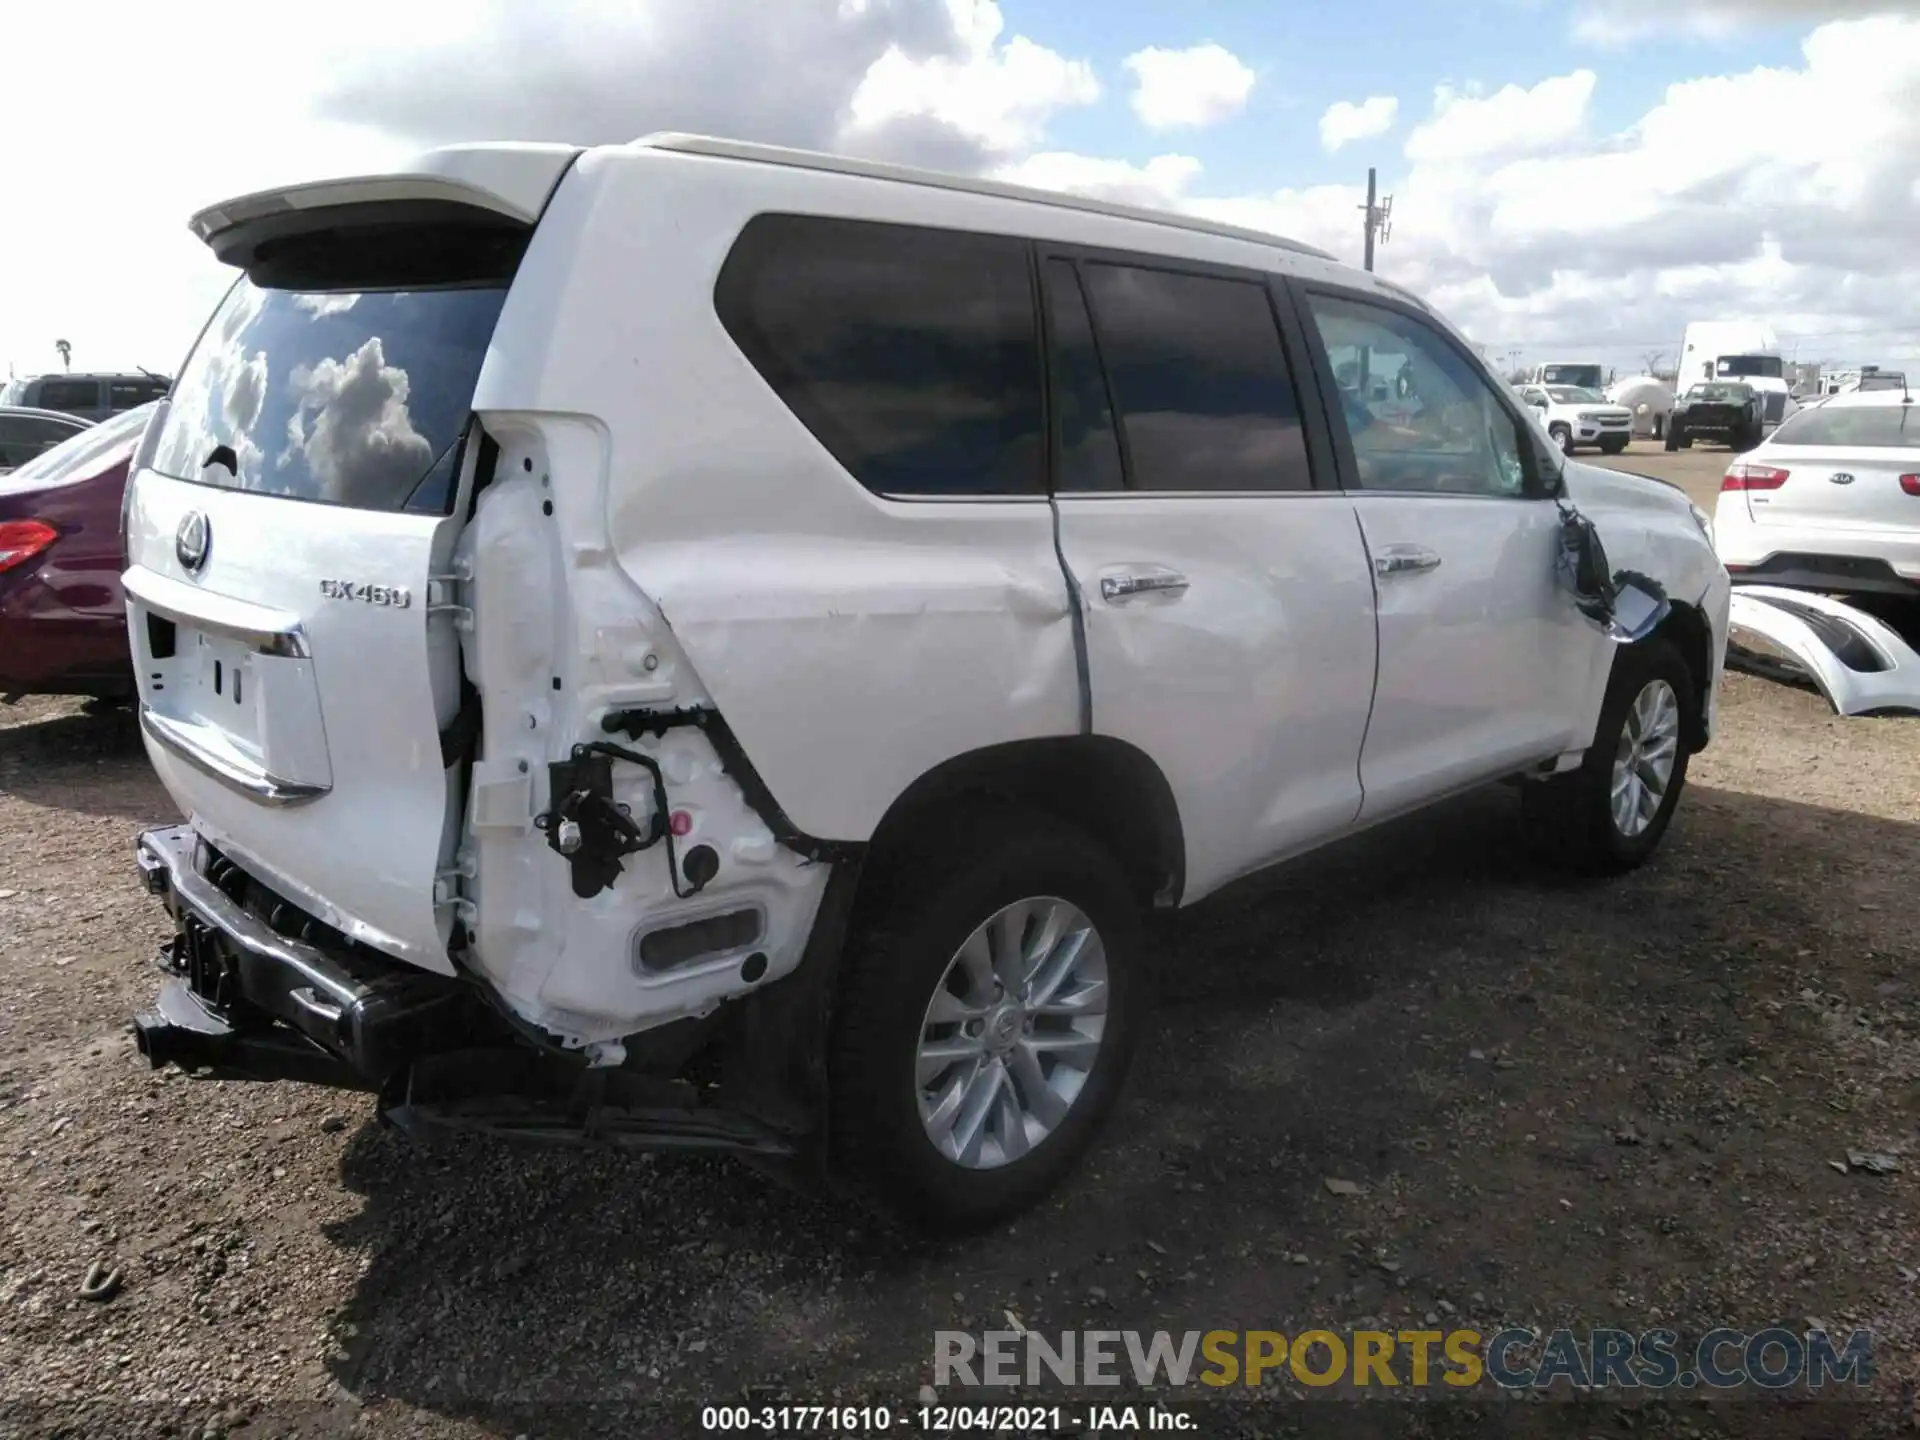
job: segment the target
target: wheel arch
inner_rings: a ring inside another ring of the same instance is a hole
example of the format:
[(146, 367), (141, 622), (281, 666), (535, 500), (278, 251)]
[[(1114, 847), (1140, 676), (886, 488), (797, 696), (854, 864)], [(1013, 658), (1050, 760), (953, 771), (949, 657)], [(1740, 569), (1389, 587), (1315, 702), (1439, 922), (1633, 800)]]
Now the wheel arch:
[(888, 855), (901, 852), (936, 812), (976, 796), (1029, 805), (1086, 831), (1110, 849), (1126, 873), (1130, 887), (1143, 905), (1177, 906), (1184, 889), (1186, 846), (1174, 792), (1157, 764), (1143, 750), (1110, 736), (1083, 735), (1022, 740), (988, 746), (949, 759), (921, 776), (896, 798), (875, 830), (868, 847), (868, 869), (883, 870)]
[(1649, 640), (1667, 639), (1682, 656), (1693, 684), (1695, 704), (1689, 717), (1687, 740), (1690, 751), (1697, 753), (1707, 746), (1709, 733), (1705, 700), (1713, 681), (1711, 627), (1699, 607), (1676, 601), (1671, 604), (1670, 613), (1650, 635)]

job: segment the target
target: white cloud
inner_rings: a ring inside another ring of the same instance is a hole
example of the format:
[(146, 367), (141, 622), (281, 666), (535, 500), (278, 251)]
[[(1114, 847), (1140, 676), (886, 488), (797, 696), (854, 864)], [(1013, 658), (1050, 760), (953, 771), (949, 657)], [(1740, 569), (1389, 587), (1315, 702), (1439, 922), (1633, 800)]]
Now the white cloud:
[(1130, 101), (1135, 114), (1151, 130), (1200, 127), (1226, 119), (1245, 107), (1256, 81), (1255, 72), (1224, 47), (1210, 43), (1179, 50), (1150, 47), (1128, 55), (1123, 63), (1137, 83)]
[(1718, 40), (1743, 30), (1769, 24), (1810, 23), (1894, 13), (1920, 13), (1916, 0), (1589, 0), (1575, 16), (1574, 33), (1579, 40), (1606, 45), (1623, 44), (1653, 36), (1686, 36)]
[[(1360, 188), (1208, 184), (1197, 141), (1129, 157), (1068, 154), (1048, 131), (1099, 92), (1091, 66), (1018, 33), (1026, 1), (886, 0), (553, 0), (545, 5), (335, 0), (324, 27), (269, 23), (245, 0), (202, 0), (181, 8), (106, 0), (107, 11), (29, 7), (6, 21), (9, 78), (0, 95), (6, 134), (41, 134), (57, 115), (62, 147), (15, 145), (9, 159), (9, 193), (35, 197), (32, 215), (0, 228), (0, 274), (34, 278), (10, 287), (0, 308), (0, 355), (26, 370), (57, 367), (53, 338), (71, 339), (76, 367), (173, 369), (232, 277), (184, 229), (190, 211), (228, 195), (321, 173), (380, 167), (424, 143), (498, 136), (614, 141), (668, 126), (878, 155), (1198, 212), (1292, 235), (1358, 261)], [(1611, 337), (1635, 354), (1697, 317), (1756, 315), (1803, 341), (1802, 356), (1898, 361), (1920, 328), (1920, 21), (1892, 16), (1819, 25), (1794, 63), (1713, 76), (1710, 51), (1689, 50), (1701, 77), (1674, 84), (1634, 123), (1600, 134), (1590, 69), (1505, 88), (1447, 85), (1408, 135), (1401, 164), (1381, 178), (1395, 200), (1395, 230), (1378, 263), (1490, 343), (1588, 344)], [(88, 94), (145, 95), (155, 75), (196, 75), (216, 47), (223, 73), (272, 76), (237, 100), (230, 86), (182, 83), (167, 90), (165, 131), (103, 180), (71, 168), (71, 152), (129, 155), (122, 110), (75, 102), (70, 61), (77, 36), (97, 18), (112, 23), (115, 44), (85, 50)], [(239, 420), (255, 406), (251, 354), (227, 354), (200, 405)], [(1182, 109), (1161, 93), (1159, 114), (1198, 120), (1249, 97), (1194, 84)], [(1697, 28), (1729, 7), (1674, 0), (1675, 30)], [(1740, 0), (1757, 15), (1786, 15), (1780, 0)], [(1143, 100), (1155, 88), (1137, 65), (1125, 78)], [(1639, 0), (1590, 0), (1618, 19)], [(276, 399), (289, 379), (277, 371), (263, 378)]]
[(1352, 142), (1381, 135), (1391, 128), (1397, 117), (1399, 101), (1395, 96), (1372, 96), (1357, 104), (1349, 101), (1339, 101), (1328, 107), (1319, 121), (1320, 140), (1325, 150), (1333, 152)]
[(361, 297), (353, 294), (300, 294), (294, 298), (295, 306), (319, 318), (350, 312)]
[(1175, 154), (1156, 156), (1141, 167), (1121, 160), (1095, 158), (1065, 152), (1043, 152), (996, 170), (995, 178), (1042, 189), (1078, 193), (1111, 202), (1165, 208), (1176, 202), (1202, 171), (1201, 161), (1193, 157)]
[(889, 49), (866, 71), (850, 101), (851, 124), (841, 137), (851, 148), (862, 149), (891, 123), (924, 119), (947, 125), (987, 153), (1010, 154), (1041, 142), (1047, 120), (1059, 109), (1097, 101), (1101, 90), (1090, 63), (1068, 59), (1019, 35), (999, 44), (1004, 22), (998, 6), (989, 0), (955, 0), (956, 29), (961, 41), (957, 53), (916, 58), (897, 45)]
[[(1048, 117), (1099, 95), (1092, 67), (1010, 32), (991, 0), (558, 0), (539, 5), (438, 0), (331, 0), (325, 26), (239, 0), (199, 0), (185, 6), (103, 0), (88, 9), (12, 6), (4, 22), (7, 80), (0, 87), (0, 134), (60, 134), (59, 145), (14, 145), (8, 159), (8, 195), (34, 197), (33, 210), (0, 227), (0, 274), (37, 278), (9, 288), (0, 309), (0, 359), (27, 373), (59, 366), (53, 339), (71, 339), (75, 367), (175, 369), (232, 277), (184, 227), (191, 211), (228, 196), (319, 175), (382, 168), (427, 144), (495, 138), (620, 142), (658, 128), (689, 129), (971, 171), (986, 170), (1042, 143)], [(164, 125), (130, 138), (125, 106), (83, 103), (75, 86), (84, 71), (86, 95), (144, 96), (165, 76)], [(119, 157), (108, 173), (74, 168), (73, 154)], [(92, 43), (96, 26), (113, 34), (111, 46)], [(237, 91), (233, 77), (267, 77)]]
[(288, 422), (287, 448), (280, 459), (283, 465), (303, 451), (310, 471), (330, 499), (349, 504), (369, 498), (384, 499), (403, 492), (427, 470), (434, 458), (432, 444), (415, 430), (408, 409), (410, 382), (406, 371), (386, 363), (381, 339), (374, 335), (345, 360), (326, 359), (314, 366), (296, 366), (287, 381), (297, 405)]
[[(1619, 133), (1588, 138), (1594, 75), (1583, 71), (1477, 97), (1449, 88), (1436, 95), (1436, 113), (1410, 137), (1403, 171), (1382, 178), (1394, 201), (1394, 232), (1378, 261), (1382, 272), (1424, 294), (1477, 338), (1493, 345), (1582, 346), (1637, 369), (1642, 353), (1674, 349), (1688, 319), (1747, 316), (1768, 319), (1803, 359), (1920, 360), (1920, 258), (1910, 240), (1920, 229), (1920, 20), (1881, 17), (1822, 25), (1805, 40), (1801, 65), (1678, 82), (1642, 118)], [(1210, 194), (1194, 166), (1103, 170), (1078, 157), (1050, 156), (1047, 171), (1090, 187), (1125, 182), (1135, 197), (1294, 237), (1359, 262), (1361, 186), (1330, 185), (1245, 194)], [(1844, 126), (1780, 123), (1779, 117), (1850, 117)]]
[(1547, 79), (1527, 89), (1511, 83), (1491, 95), (1476, 96), (1445, 85), (1436, 87), (1434, 115), (1413, 130), (1404, 153), (1414, 161), (1466, 161), (1497, 154), (1522, 153), (1554, 148), (1579, 137), (1584, 129), (1597, 78), (1592, 70), (1583, 70)]

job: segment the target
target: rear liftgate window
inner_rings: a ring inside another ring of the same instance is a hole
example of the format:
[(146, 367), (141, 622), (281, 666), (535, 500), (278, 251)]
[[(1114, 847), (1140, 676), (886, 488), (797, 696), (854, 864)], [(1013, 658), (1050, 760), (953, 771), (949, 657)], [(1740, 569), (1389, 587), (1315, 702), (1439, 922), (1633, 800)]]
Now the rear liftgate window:
[(763, 215), (747, 224), (723, 268), (716, 291), (716, 311), (730, 335), (788, 408), (862, 485), (877, 494), (914, 497), (1035, 496), (1045, 494), (1040, 370), (1027, 242), (1005, 237), (809, 216)]
[(219, 309), (176, 384), (153, 467), (179, 479), (321, 503), (388, 512), (446, 513), (451, 504), (458, 444), (469, 415), (478, 373), (506, 293), (504, 285), (434, 289), (312, 292), (263, 287), (243, 278)]

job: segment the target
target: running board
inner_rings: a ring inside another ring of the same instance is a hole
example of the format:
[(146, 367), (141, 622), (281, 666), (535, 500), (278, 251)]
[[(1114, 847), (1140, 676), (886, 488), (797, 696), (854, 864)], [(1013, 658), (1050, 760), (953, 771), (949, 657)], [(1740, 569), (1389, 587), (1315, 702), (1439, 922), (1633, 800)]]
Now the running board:
[(1889, 625), (1854, 607), (1819, 593), (1762, 585), (1737, 585), (1731, 594), (1729, 617), (1728, 663), (1774, 678), (1796, 671), (1812, 681), (1837, 714), (1852, 717), (1894, 713), (1920, 713), (1920, 656)]

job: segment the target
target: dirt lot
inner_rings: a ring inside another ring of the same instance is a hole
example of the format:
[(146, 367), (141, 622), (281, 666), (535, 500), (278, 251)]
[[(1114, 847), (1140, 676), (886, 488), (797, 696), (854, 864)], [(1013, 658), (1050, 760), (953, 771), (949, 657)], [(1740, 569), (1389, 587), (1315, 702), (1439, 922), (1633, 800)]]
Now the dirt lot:
[[(480, 1142), (418, 1150), (377, 1127), (364, 1098), (150, 1074), (134, 1053), (124, 1019), (150, 996), (163, 919), (130, 872), (135, 830), (173, 817), (126, 719), (32, 699), (0, 714), (0, 1396), (7, 1430), (75, 1434), (479, 1436), (696, 1433), (701, 1401), (915, 1399), (939, 1328), (1142, 1329), (1571, 1325), (1872, 1328), (1878, 1372), (1869, 1404), (1748, 1400), (1629, 1410), (1595, 1400), (1370, 1405), (1282, 1385), (1260, 1419), (1226, 1411), (1202, 1433), (1639, 1434), (1909, 1434), (1919, 1341), (1920, 937), (1907, 902), (1920, 851), (1920, 720), (1836, 721), (1814, 695), (1736, 675), (1667, 848), (1644, 872), (1598, 887), (1543, 876), (1517, 847), (1511, 793), (1496, 789), (1353, 841), (1154, 926), (1158, 1021), (1108, 1141), (1064, 1194), (1010, 1230), (958, 1246), (911, 1243), (835, 1203), (788, 1193), (729, 1161), (531, 1153)], [(1687, 479), (1707, 499), (1726, 456), (1639, 448), (1613, 464)], [(94, 1260), (123, 1273), (109, 1304), (76, 1298)], [(1847, 1170), (1849, 1150), (1892, 1154), (1898, 1174)]]

